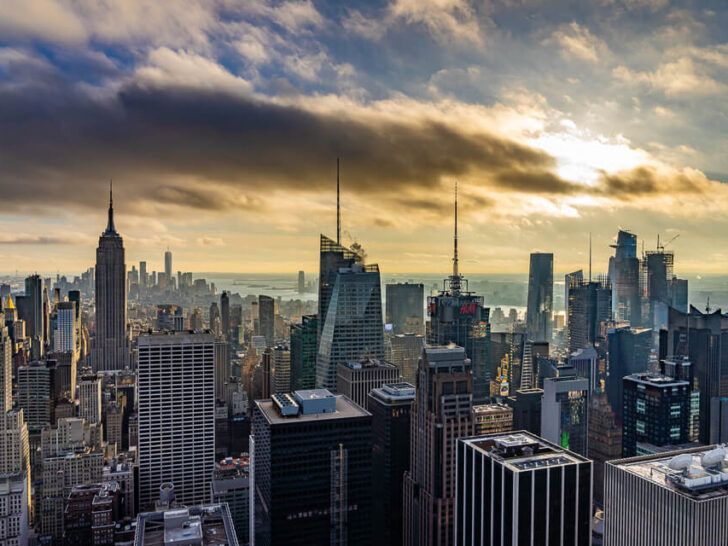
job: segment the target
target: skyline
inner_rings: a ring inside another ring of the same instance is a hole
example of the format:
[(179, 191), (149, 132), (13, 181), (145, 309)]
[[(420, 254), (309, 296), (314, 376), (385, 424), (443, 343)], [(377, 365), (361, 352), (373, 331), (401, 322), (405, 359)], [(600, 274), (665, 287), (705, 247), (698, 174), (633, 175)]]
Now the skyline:
[(51, 0), (0, 4), (0, 217), (0, 257), (10, 270), (75, 273), (91, 264), (105, 213), (106, 186), (113, 177), (119, 228), (127, 245), (129, 266), (144, 258), (155, 264), (169, 245), (181, 269), (198, 272), (274, 273), (316, 270), (318, 234), (335, 235), (336, 156), (341, 157), (342, 243), (360, 242), (385, 274), (447, 274), (451, 265), (451, 187), (457, 179), (461, 196), (461, 269), (464, 274), (526, 273), (531, 251), (553, 252), (555, 273), (587, 268), (589, 231), (593, 233), (595, 272), (603, 272), (618, 228), (630, 229), (654, 249), (658, 232), (665, 241), (680, 233), (673, 245), (680, 275), (717, 274), (728, 269), (728, 255), (720, 250), (728, 241), (728, 159), (725, 155), (728, 47), (721, 30), (728, 25), (728, 12), (715, 1), (670, 3), (663, 0), (605, 0), (575, 7), (563, 2), (501, 0), (476, 4), (455, 0), (330, 3), (318, 2), (123, 2), (84, 6)]

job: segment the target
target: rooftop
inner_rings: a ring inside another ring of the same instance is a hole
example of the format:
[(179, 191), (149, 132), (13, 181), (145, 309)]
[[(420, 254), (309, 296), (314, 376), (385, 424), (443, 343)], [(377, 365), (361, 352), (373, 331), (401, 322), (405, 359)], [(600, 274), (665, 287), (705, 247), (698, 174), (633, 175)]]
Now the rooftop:
[(210, 546), (238, 546), (238, 542), (227, 504), (212, 504), (187, 508), (177, 508), (164, 511), (142, 513), (138, 514), (135, 544), (141, 546), (191, 545)]
[(373, 358), (365, 358), (355, 361), (353, 360), (342, 363), (339, 365), (352, 369), (357, 370), (369, 368), (396, 368), (396, 366), (386, 361)]
[(515, 472), (528, 471), (538, 468), (576, 464), (590, 461), (585, 458), (562, 448), (526, 431), (518, 431), (516, 432), (498, 433), (459, 439), (464, 443), (509, 467)]
[(728, 444), (704, 446), (618, 460), (607, 462), (609, 464), (636, 475), (647, 481), (698, 501), (728, 496)]
[(663, 387), (668, 387), (689, 386), (689, 381), (678, 379), (658, 373), (649, 372), (647, 373), (639, 373), (626, 376), (624, 379), (629, 380), (644, 385)]
[(305, 406), (307, 400), (320, 401), (321, 397), (331, 397), (334, 403), (331, 412), (314, 412), (310, 413), (300, 412), (289, 415), (282, 415), (273, 399), (256, 400), (255, 404), (269, 423), (275, 425), (323, 420), (330, 420), (370, 416), (368, 412), (344, 396), (331, 394), (327, 389), (315, 389), (311, 390), (299, 390), (294, 393), (295, 398), (301, 397), (296, 403), (302, 402)]
[(416, 393), (416, 387), (406, 382), (399, 382), (401, 383), (385, 384), (379, 388), (375, 388), (370, 391), (370, 395), (386, 402), (406, 402), (414, 400)]
[(472, 407), (472, 410), (475, 415), (479, 415), (491, 413), (501, 413), (505, 412), (513, 414), (513, 409), (509, 406), (505, 404), (499, 403), (491, 404), (476, 405)]

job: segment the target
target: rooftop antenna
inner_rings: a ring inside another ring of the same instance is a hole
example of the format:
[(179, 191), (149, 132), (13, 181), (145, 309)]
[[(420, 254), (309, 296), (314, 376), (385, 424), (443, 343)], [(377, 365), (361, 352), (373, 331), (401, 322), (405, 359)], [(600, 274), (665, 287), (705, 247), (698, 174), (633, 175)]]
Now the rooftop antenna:
[(341, 232), (340, 204), (340, 178), (339, 174), (340, 168), (340, 160), (338, 156), (336, 162), (337, 167), (336, 182), (336, 196), (337, 202), (336, 206), (337, 226), (337, 245), (341, 244), (340, 238)]
[(115, 229), (113, 217), (113, 181), (114, 180), (110, 179), (109, 194), (109, 203), (108, 216), (107, 233), (114, 233)]
[(592, 280), (592, 235), (590, 231), (589, 233), (589, 281), (591, 284)]
[(458, 185), (456, 180), (455, 184), (454, 195), (454, 244), (453, 267), (453, 278), (458, 276), (458, 232)]

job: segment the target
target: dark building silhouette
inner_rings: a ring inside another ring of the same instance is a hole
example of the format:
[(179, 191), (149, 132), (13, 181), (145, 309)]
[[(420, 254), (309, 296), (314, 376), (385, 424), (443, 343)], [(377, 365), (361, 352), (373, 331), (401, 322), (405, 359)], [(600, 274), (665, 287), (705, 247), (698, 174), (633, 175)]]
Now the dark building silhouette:
[(623, 457), (648, 454), (654, 451), (650, 447), (660, 447), (668, 445), (680, 445), (688, 442), (690, 409), (690, 383), (686, 381), (655, 373), (639, 373), (624, 377), (622, 443)]
[(303, 315), (301, 324), (291, 324), (290, 333), (291, 377), (292, 390), (309, 389), (315, 388), (316, 368), (318, 319), (317, 315)]
[(258, 299), (259, 325), (259, 334), (265, 338), (267, 347), (271, 347), (274, 345), (275, 337), (275, 301), (272, 297), (265, 295), (260, 295)]
[(382, 546), (397, 546), (402, 543), (403, 523), (402, 513), (404, 473), (410, 468), (410, 441), (411, 409), (415, 396), (415, 387), (407, 383), (395, 383), (372, 389), (369, 395), (368, 408), (372, 416), (373, 452), (372, 460), (374, 471), (373, 489), (375, 502), (373, 509), (373, 527), (376, 531), (375, 543)]
[(553, 309), (553, 253), (531, 253), (530, 262), (527, 307), (527, 336), (530, 341), (543, 342), (550, 342), (552, 337)]
[(652, 330), (648, 328), (619, 327), (610, 329), (607, 334), (608, 360), (605, 387), (608, 400), (618, 423), (622, 424), (623, 402), (623, 377), (648, 371), (649, 362), (652, 346)]
[(231, 327), (230, 302), (229, 294), (224, 290), (220, 298), (220, 309), (221, 323), (222, 335), (225, 340), (230, 339)]
[(100, 237), (96, 255), (95, 282), (95, 334), (91, 359), (94, 371), (105, 371), (122, 370), (130, 365), (129, 346), (127, 335), (127, 296), (125, 254), (122, 238), (115, 229), (113, 212), (113, 200), (110, 193), (107, 228)]
[(410, 468), (404, 479), (404, 544), (408, 546), (448, 546), (454, 544), (455, 490), (455, 474), (456, 470), (455, 449), (458, 438), (471, 435), (473, 428), (472, 405), (472, 379), (471, 364), (462, 347), (432, 346), (424, 348), (418, 367), (417, 391), (411, 414), (411, 449)]
[(403, 334), (408, 333), (423, 334), (425, 329), (424, 314), (424, 284), (397, 283), (386, 285), (386, 323), (392, 325), (392, 334)]
[(603, 278), (596, 281), (581, 281), (573, 280), (569, 288), (568, 315), (568, 348), (570, 353), (595, 343), (600, 339), (600, 326), (602, 322), (610, 320), (611, 316), (612, 294), (611, 288), (607, 279)]
[(371, 415), (343, 396), (336, 396), (323, 389), (295, 391), (291, 394), (277, 394), (268, 400), (256, 400), (253, 415), (253, 432), (251, 440), (251, 459), (253, 463), (252, 485), (255, 489), (256, 507), (255, 544), (276, 545), (346, 544), (353, 546), (369, 546), (372, 542), (372, 456)]

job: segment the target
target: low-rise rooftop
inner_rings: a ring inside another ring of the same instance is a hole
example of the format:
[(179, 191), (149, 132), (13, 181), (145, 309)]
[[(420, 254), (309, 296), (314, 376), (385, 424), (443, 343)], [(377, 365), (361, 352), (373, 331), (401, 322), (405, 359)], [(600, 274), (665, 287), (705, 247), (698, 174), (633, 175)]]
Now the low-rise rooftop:
[(286, 404), (282, 404), (272, 399), (256, 400), (255, 404), (268, 422), (272, 425), (276, 424), (295, 423), (328, 419), (338, 419), (370, 416), (368, 412), (344, 396), (334, 395), (325, 389), (297, 390), (290, 397), (296, 407), (295, 412)]
[(238, 541), (227, 504), (211, 504), (186, 508), (175, 508), (163, 511), (142, 513), (138, 514), (134, 546), (238, 546)]

